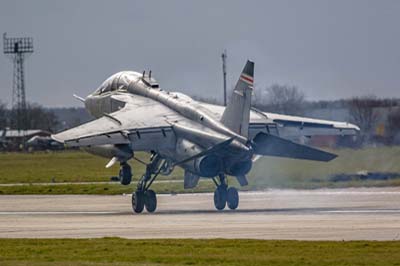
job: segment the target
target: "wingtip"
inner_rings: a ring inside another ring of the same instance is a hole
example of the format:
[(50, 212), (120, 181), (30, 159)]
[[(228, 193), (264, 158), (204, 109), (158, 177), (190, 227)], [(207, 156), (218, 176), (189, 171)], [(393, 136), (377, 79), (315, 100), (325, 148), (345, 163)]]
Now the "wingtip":
[(329, 153), (329, 155), (326, 161), (327, 162), (331, 161), (337, 158), (339, 156), (337, 154)]
[(54, 134), (50, 135), (51, 138), (52, 139), (56, 141), (61, 143), (65, 143), (65, 140), (58, 137), (59, 134)]

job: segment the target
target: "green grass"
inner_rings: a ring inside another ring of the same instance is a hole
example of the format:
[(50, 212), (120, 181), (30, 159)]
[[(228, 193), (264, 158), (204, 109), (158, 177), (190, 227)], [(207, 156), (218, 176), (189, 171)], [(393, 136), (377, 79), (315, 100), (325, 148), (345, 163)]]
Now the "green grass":
[[(0, 183), (26, 183), (49, 182), (54, 178), (56, 182), (85, 182), (110, 181), (110, 177), (118, 175), (119, 165), (117, 164), (107, 170), (105, 166), (109, 160), (105, 158), (95, 156), (82, 151), (62, 151), (60, 152), (46, 152), (24, 153), (0, 153)], [(145, 166), (135, 160), (131, 160), (131, 164), (133, 169), (134, 180), (137, 180), (144, 172)], [(181, 169), (177, 169), (172, 175), (165, 178), (160, 175), (160, 179), (176, 179), (183, 176)], [(148, 155), (145, 153), (138, 153), (137, 157), (144, 161), (148, 161)]]
[(206, 265), (319, 265), (371, 265), (400, 265), (400, 242), (374, 242), (362, 241), (340, 242), (279, 241), (251, 240), (227, 240), (223, 239), (209, 240), (183, 240), (179, 239), (173, 240), (132, 240), (116, 238), (105, 238), (101, 239), (0, 239), (0, 265), (4, 266), (11, 265), (15, 266), (24, 265), (34, 266), (39, 265), (97, 265)]
[[(6, 153), (0, 154), (0, 183), (27, 183), (23, 186), (0, 187), (0, 194), (110, 194), (131, 193), (135, 186), (121, 186), (117, 184), (103, 184), (81, 185), (75, 184), (55, 186), (33, 186), (28, 184), (40, 182), (51, 182), (53, 178), (57, 183), (68, 182), (86, 182), (109, 181), (111, 176), (118, 175), (118, 164), (108, 170), (104, 167), (108, 160), (80, 151), (63, 151), (65, 152), (13, 153)], [(347, 149), (333, 150), (340, 156), (329, 163), (268, 157), (262, 158), (255, 163), (252, 170), (248, 176), (249, 180), (249, 186), (241, 189), (288, 188), (301, 188), (308, 189), (326, 187), (389, 186), (400, 186), (400, 179), (373, 181), (375, 180), (354, 180), (346, 182), (331, 182), (328, 178), (330, 174), (347, 173), (355, 173), (362, 170), (371, 171), (394, 172), (400, 173), (400, 147), (380, 147), (355, 150)], [(193, 190), (185, 191), (182, 183), (167, 184), (154, 184), (155, 191), (163, 193), (176, 192), (189, 192)], [(160, 176), (159, 180), (183, 180), (183, 170), (177, 167), (170, 176)], [(134, 171), (134, 180), (138, 180), (144, 171), (144, 165), (132, 159), (131, 164)], [(202, 183), (195, 191), (212, 191), (214, 188), (211, 182)], [(148, 154), (138, 152), (137, 156), (142, 160), (148, 160)], [(230, 183), (238, 187), (237, 181), (230, 177)]]
[(328, 180), (329, 175), (341, 173), (355, 173), (359, 171), (393, 172), (400, 173), (400, 146), (395, 147), (387, 147), (356, 149), (344, 149), (333, 150), (331, 151), (339, 156), (336, 159), (328, 163), (311, 161), (266, 157), (262, 158), (256, 162), (250, 175), (251, 184), (258, 187), (303, 188), (332, 187), (355, 186), (372, 186), (395, 185), (400, 185), (399, 180), (377, 181), (359, 181), (341, 182), (333, 183)]
[[(36, 185), (10, 186), (0, 187), (0, 194), (9, 194), (7, 195), (16, 194), (102, 194), (106, 195), (127, 194), (131, 194), (136, 188), (136, 183), (132, 183), (127, 186), (120, 185), (118, 182), (114, 184), (72, 184), (50, 185)], [(156, 193), (180, 193), (203, 192), (212, 191), (216, 188), (212, 181), (205, 181), (200, 183), (195, 189), (191, 189), (183, 190), (183, 183), (154, 183), (151, 187)]]

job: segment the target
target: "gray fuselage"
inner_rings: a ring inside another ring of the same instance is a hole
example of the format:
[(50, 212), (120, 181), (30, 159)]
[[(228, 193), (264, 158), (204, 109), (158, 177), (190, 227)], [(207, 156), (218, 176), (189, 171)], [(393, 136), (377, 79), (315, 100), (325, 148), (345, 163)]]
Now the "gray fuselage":
[[(197, 154), (212, 146), (230, 138), (234, 138), (228, 149), (221, 153), (217, 156), (200, 158), (180, 166), (192, 172), (201, 176), (213, 176), (218, 172), (222, 172), (234, 175), (241, 174), (245, 174), (251, 169), (251, 162), (252, 152), (247, 143), (247, 138), (237, 134), (222, 124), (213, 113), (199, 104), (194, 100), (187, 96), (179, 93), (172, 93), (161, 89), (154, 79), (136, 72), (124, 71), (116, 74), (107, 79), (96, 91), (88, 96), (85, 101), (85, 105), (88, 111), (97, 118), (117, 111), (123, 107), (125, 104), (111, 96), (118, 94), (128, 94), (132, 96), (136, 95), (149, 98), (162, 104), (186, 118), (184, 122), (179, 122), (170, 121), (172, 127), (176, 136), (176, 144), (174, 148), (156, 151), (168, 160), (175, 162)], [(236, 169), (240, 166), (246, 168), (244, 172)], [(212, 172), (203, 170), (208, 167), (214, 169)]]

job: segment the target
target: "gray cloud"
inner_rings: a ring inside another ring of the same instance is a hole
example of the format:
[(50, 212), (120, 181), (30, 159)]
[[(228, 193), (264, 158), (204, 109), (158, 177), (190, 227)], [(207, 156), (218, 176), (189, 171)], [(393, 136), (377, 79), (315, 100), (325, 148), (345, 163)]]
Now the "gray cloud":
[[(73, 92), (86, 96), (106, 78), (115, 72), (126, 69), (139, 71), (151, 68), (162, 87), (195, 95), (216, 97), (221, 95), (222, 82), (220, 53), (225, 47), (228, 51), (228, 81), (230, 87), (234, 83), (246, 59), (250, 58), (256, 61), (256, 83), (259, 89), (276, 82), (297, 85), (306, 92), (308, 99), (331, 99), (372, 93), (384, 97), (399, 97), (400, 71), (400, 1), (196, 1), (4, 1), (0, 2), (0, 32), (8, 32), (10, 36), (34, 36), (35, 53), (26, 61), (27, 100), (50, 106), (79, 106), (71, 96)], [(1, 100), (11, 101), (12, 67), (10, 60), (0, 55), (0, 86)]]

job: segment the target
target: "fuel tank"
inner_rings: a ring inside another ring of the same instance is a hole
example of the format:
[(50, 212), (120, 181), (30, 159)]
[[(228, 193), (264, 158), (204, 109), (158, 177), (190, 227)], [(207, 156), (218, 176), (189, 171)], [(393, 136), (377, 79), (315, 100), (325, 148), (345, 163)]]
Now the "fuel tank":
[(118, 157), (119, 161), (124, 162), (132, 158), (133, 156), (133, 152), (129, 145), (124, 144), (122, 145), (104, 145), (88, 147), (84, 147), (83, 149), (89, 153), (106, 158), (110, 159), (114, 157)]

